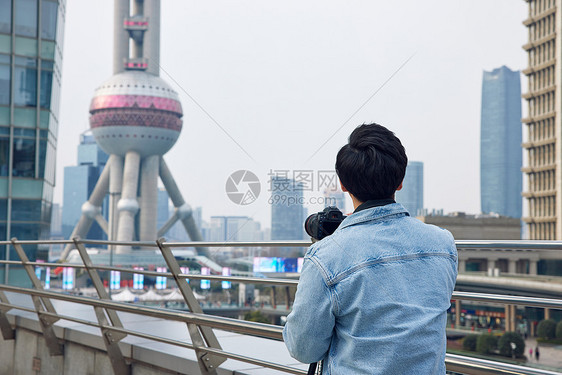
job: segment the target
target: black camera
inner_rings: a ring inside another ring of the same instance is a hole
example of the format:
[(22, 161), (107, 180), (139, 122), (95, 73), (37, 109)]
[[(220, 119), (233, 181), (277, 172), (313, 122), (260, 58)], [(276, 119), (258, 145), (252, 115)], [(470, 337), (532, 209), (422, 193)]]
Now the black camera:
[(322, 211), (311, 215), (307, 218), (304, 224), (305, 231), (315, 240), (320, 240), (327, 236), (331, 235), (335, 231), (346, 216), (335, 206), (329, 206)]

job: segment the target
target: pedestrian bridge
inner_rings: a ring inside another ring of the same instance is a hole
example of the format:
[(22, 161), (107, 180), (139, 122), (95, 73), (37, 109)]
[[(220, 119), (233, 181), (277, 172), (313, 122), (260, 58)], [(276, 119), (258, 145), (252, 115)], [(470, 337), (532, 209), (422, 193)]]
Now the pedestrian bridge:
[[(301, 247), (309, 244), (301, 241), (253, 243), (169, 243), (162, 240), (154, 242), (123, 242), (91, 241), (75, 239), (71, 241), (19, 241), (15, 240), (0, 242), (0, 244), (14, 248), (21, 259), (0, 261), (4, 268), (23, 269), (32, 287), (0, 284), (0, 374), (140, 374), (222, 374), (226, 375), (277, 374), (307, 374), (308, 366), (297, 362), (290, 357), (282, 341), (282, 327), (278, 326), (204, 314), (187, 280), (192, 279), (266, 285), (290, 288), (296, 287), (297, 280), (232, 276), (184, 274), (171, 249), (199, 246), (257, 247), (290, 246)], [(189, 311), (180, 311), (111, 300), (99, 273), (109, 271), (117, 271), (153, 277), (165, 277), (174, 280)], [(28, 245), (69, 244), (75, 245), (83, 264), (63, 264), (85, 275), (96, 290), (97, 297), (74, 295), (71, 290), (60, 291), (46, 290), (43, 281), (37, 277), (36, 267), (61, 267), (60, 263), (30, 262), (22, 246)], [(93, 264), (86, 247), (91, 245), (133, 246), (158, 250), (166, 263), (169, 272), (142, 271), (131, 267), (118, 267)], [(562, 374), (561, 372), (526, 366), (525, 363), (491, 360), (451, 354), (447, 354), (446, 363), (448, 371), (461, 374)], [(540, 308), (562, 310), (562, 299), (463, 292), (455, 291), (453, 297), (454, 301), (472, 301), (505, 305), (506, 316), (515, 312), (514, 306), (530, 306)], [(562, 244), (546, 243), (540, 251), (560, 251)], [(514, 328), (514, 321), (510, 321), (508, 328)], [(522, 242), (513, 242), (516, 249)], [(465, 242), (457, 247), (469, 245)]]

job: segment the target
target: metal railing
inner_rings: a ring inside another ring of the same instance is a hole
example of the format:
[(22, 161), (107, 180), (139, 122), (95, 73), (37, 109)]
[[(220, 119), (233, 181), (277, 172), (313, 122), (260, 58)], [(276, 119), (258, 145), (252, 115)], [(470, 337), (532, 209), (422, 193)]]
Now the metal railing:
[[(307, 241), (244, 242), (195, 242), (173, 243), (160, 240), (153, 242), (125, 242), (84, 240), (76, 239), (69, 241), (0, 241), (0, 245), (12, 246), (22, 260), (3, 260), (0, 264), (23, 266), (32, 284), (34, 289), (0, 284), (0, 329), (5, 340), (13, 339), (15, 335), (6, 314), (11, 309), (25, 311), (37, 314), (41, 329), (51, 355), (63, 354), (62, 346), (54, 332), (53, 325), (59, 320), (65, 320), (99, 329), (116, 375), (130, 374), (130, 368), (117, 343), (129, 335), (190, 349), (196, 352), (201, 374), (216, 374), (218, 366), (227, 359), (231, 359), (292, 374), (307, 374), (304, 370), (223, 350), (212, 329), (217, 329), (276, 340), (283, 340), (282, 327), (278, 326), (204, 314), (188, 283), (188, 279), (226, 281), (238, 283), (293, 287), (298, 284), (298, 280), (249, 277), (184, 274), (172, 252), (172, 248), (201, 247), (305, 247), (311, 244)], [(97, 271), (118, 271), (149, 276), (162, 276), (174, 279), (190, 312), (169, 310), (136, 304), (112, 301), (99, 275)], [(159, 249), (170, 272), (146, 271), (132, 268), (94, 265), (84, 245), (134, 246)], [(93, 298), (44, 290), (41, 282), (35, 273), (34, 267), (57, 267), (61, 266), (85, 270), (88, 274), (99, 297)], [(447, 370), (460, 373), (477, 374), (557, 374), (561, 373), (518, 365), (451, 354), (446, 355)], [(191, 338), (191, 343), (124, 328), (117, 311), (185, 323)], [(455, 291), (452, 296), (455, 300), (498, 303), (508, 305), (517, 305), (562, 310), (562, 300), (541, 298), (462, 292)], [(83, 264), (32, 262), (28, 260), (22, 245), (65, 245), (74, 244)], [(458, 249), (466, 248), (550, 250), (562, 250), (562, 242), (498, 241), (457, 241)], [(95, 313), (97, 322), (58, 313), (50, 300), (64, 301), (92, 307)], [(30, 296), (33, 302), (33, 308), (12, 304), (4, 292), (9, 292)]]

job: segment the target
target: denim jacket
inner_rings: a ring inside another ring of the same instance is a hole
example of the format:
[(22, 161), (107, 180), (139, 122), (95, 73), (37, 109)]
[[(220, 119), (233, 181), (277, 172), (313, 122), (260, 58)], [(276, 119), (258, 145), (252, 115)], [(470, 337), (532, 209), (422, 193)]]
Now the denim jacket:
[(287, 318), (283, 333), (285, 343), (292, 357), (304, 363), (311, 363), (324, 359), (324, 374), (350, 375), (357, 374), (445, 374), (446, 328), (446, 316), (457, 275), (457, 252), (453, 237), (449, 232), (411, 217), (401, 204), (394, 203), (360, 211), (348, 216), (333, 234), (314, 244), (307, 251), (292, 311)]

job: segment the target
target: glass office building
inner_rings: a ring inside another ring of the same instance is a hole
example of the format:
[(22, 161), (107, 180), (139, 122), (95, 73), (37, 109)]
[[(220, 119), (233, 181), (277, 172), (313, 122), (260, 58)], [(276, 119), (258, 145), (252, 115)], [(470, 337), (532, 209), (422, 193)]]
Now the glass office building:
[[(301, 240), (308, 238), (304, 229), (304, 222), (306, 218), (306, 210), (303, 205), (304, 200), (303, 193), (304, 188), (303, 184), (292, 179), (278, 176), (274, 176), (271, 180), (271, 196), (270, 200), (271, 206), (271, 240)], [(289, 256), (295, 252), (303, 252), (302, 248), (279, 247), (278, 250), (280, 252), (279, 256)]]
[(424, 192), (423, 187), (423, 177), (424, 173), (423, 168), (423, 162), (416, 161), (412, 161), (407, 164), (405, 176), (402, 189), (396, 192), (396, 201), (401, 204), (407, 209), (411, 216), (417, 216), (422, 215), (423, 206), (424, 206), (423, 196)]
[[(56, 144), (59, 116), (59, 105), (61, 81), (62, 44), (66, 0), (0, 0), (0, 239), (5, 240), (14, 237), (21, 239), (33, 239), (48, 238), (55, 173)], [(19, 259), (14, 251), (3, 248), (0, 252), (0, 258)], [(26, 251), (31, 259), (35, 259), (39, 249), (35, 246), (27, 246)], [(2, 281), (7, 282), (11, 280), (4, 267), (0, 267)]]
[(519, 71), (511, 71), (508, 67), (503, 66), (490, 72), (484, 72), (482, 87), (480, 171), (481, 175), (481, 212), (486, 213), (494, 213), (515, 218), (522, 218), (522, 175), (521, 171), (522, 159), (521, 91)]
[[(91, 134), (82, 134), (77, 154), (78, 159), (76, 166), (69, 166), (64, 168), (63, 200), (62, 219), (62, 235), (64, 239), (69, 239), (75, 226), (78, 222), (82, 213), (81, 207), (89, 198), (107, 162), (109, 157), (97, 144), (94, 138)], [(85, 238), (90, 239), (107, 240), (107, 236), (101, 227), (94, 221)], [(109, 206), (109, 200), (107, 196), (102, 203), (102, 214), (107, 221)]]

